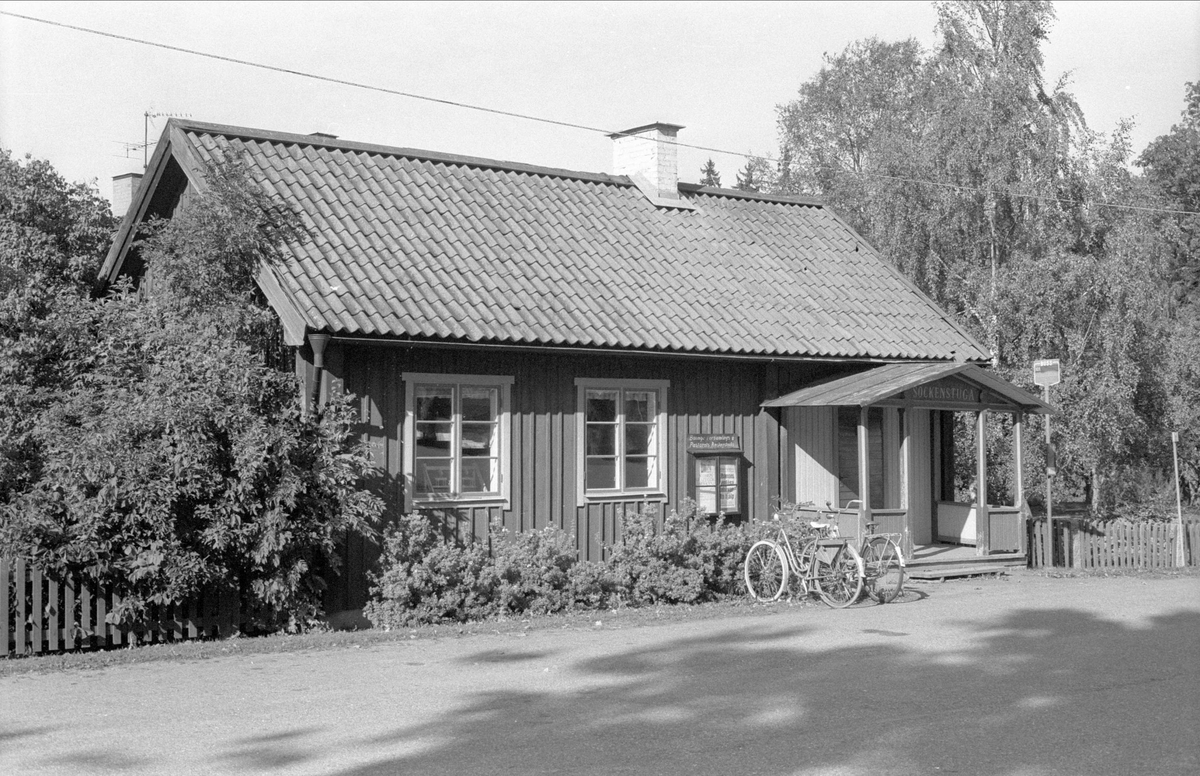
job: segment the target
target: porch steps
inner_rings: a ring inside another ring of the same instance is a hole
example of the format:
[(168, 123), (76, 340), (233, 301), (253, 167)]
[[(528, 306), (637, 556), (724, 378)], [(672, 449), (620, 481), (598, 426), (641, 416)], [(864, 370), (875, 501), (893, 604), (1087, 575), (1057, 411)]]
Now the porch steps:
[(1025, 555), (1004, 554), (966, 559), (961, 558), (940, 560), (912, 559), (905, 567), (906, 576), (912, 579), (933, 580), (943, 580), (951, 578), (986, 575), (1002, 575), (1014, 570), (1026, 568), (1027, 560)]

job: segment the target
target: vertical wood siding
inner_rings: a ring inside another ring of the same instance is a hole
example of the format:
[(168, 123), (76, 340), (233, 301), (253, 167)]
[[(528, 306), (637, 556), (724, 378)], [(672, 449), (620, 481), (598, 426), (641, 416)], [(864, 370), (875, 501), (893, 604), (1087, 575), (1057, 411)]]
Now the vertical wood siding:
[(836, 504), (840, 485), (837, 476), (837, 454), (835, 447), (836, 407), (796, 407), (790, 409), (789, 418), (795, 450), (796, 498), (797, 502), (811, 502), (818, 508), (824, 508), (827, 502)]
[[(582, 558), (599, 560), (620, 537), (622, 513), (646, 506), (646, 500), (594, 501), (578, 506), (576, 471), (576, 377), (668, 380), (666, 480), (669, 500), (658, 505), (660, 516), (678, 508), (688, 493), (688, 469), (693, 463), (685, 448), (688, 434), (737, 434), (744, 454), (743, 518), (766, 513), (771, 499), (786, 489), (790, 499), (796, 458), (776, 410), (763, 410), (759, 403), (814, 379), (816, 370), (806, 365), (778, 366), (766, 363), (636, 357), (524, 354), (444, 348), (350, 345), (333, 341), (326, 352), (330, 390), (354, 393), (362, 420), (359, 429), (382, 476), (378, 487), (388, 506), (385, 520), (395, 520), (403, 508), (404, 372), (512, 376), (510, 506), (422, 509), (461, 540), (484, 539), (493, 518), (514, 532), (554, 526), (574, 535)], [(361, 607), (368, 597), (366, 577), (378, 558), (378, 546), (350, 539), (344, 546), (342, 574), (332, 578), (327, 607), (333, 612)]]

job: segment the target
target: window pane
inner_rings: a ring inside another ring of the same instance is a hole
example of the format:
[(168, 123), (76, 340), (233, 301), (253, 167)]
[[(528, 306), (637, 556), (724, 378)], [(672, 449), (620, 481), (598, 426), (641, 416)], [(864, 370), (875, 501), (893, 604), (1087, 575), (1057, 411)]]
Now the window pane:
[(498, 405), (498, 389), (493, 387), (465, 385), (461, 387), (461, 409), (463, 421), (493, 421), (496, 417)]
[(651, 477), (654, 466), (654, 459), (645, 457), (630, 457), (625, 460), (625, 488), (648, 488), (652, 483), (657, 484)]
[(625, 443), (625, 454), (630, 455), (646, 455), (657, 451), (653, 450), (655, 426), (650, 424), (631, 424), (626, 426)]
[(721, 487), (720, 511), (728, 513), (735, 512), (739, 510), (737, 495), (737, 491), (732, 487)]
[(463, 457), (474, 456), (490, 456), (496, 454), (495, 446), (496, 432), (496, 425), (488, 423), (467, 423), (463, 422), (461, 448)]
[(711, 487), (716, 485), (717, 465), (717, 458), (705, 457), (697, 459), (697, 485), (701, 487)]
[(415, 391), (416, 395), (415, 399), (416, 403), (415, 412), (417, 420), (452, 420), (452, 386), (417, 386)]
[(450, 453), (450, 444), (452, 423), (417, 422), (415, 432), (416, 443), (415, 456), (420, 457), (447, 457)]
[(417, 460), (415, 464), (414, 482), (416, 493), (420, 495), (439, 494), (446, 494), (450, 492), (451, 468), (448, 462)]
[(588, 458), (586, 468), (586, 489), (590, 490), (603, 489), (614, 489), (616, 485), (616, 458)]
[(497, 491), (498, 473), (498, 460), (485, 458), (472, 458), (462, 461), (462, 493), (488, 493)]
[(717, 499), (715, 487), (698, 487), (696, 494), (697, 505), (700, 510), (709, 514), (714, 514), (718, 511), (717, 506)]
[(587, 424), (587, 448), (586, 452), (587, 456), (600, 455), (614, 455), (616, 451), (616, 425), (601, 425)]
[(617, 404), (619, 392), (606, 390), (587, 390), (586, 395), (586, 421), (607, 422), (615, 422), (617, 418)]
[(646, 422), (655, 420), (655, 403), (656, 393), (652, 391), (625, 391), (625, 422)]

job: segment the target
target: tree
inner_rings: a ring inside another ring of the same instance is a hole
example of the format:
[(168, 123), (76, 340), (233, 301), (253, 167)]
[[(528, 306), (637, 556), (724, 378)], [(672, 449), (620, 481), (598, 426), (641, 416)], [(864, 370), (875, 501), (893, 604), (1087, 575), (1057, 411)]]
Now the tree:
[(713, 159), (709, 158), (701, 169), (701, 176), (700, 185), (705, 186), (719, 188), (721, 187), (721, 180), (720, 175), (717, 171)]
[(849, 44), (841, 54), (824, 56), (825, 64), (814, 78), (800, 86), (797, 100), (777, 107), (780, 156), (795, 160), (793, 175), (800, 186), (819, 192), (846, 215), (854, 216), (866, 192), (863, 173), (897, 171), (896, 166), (916, 150), (923, 120), (920, 94), (927, 70), (922, 49), (913, 39), (890, 44), (872, 38)]
[(1179, 462), (1184, 496), (1193, 504), (1200, 494), (1200, 336), (1200, 245), (1200, 81), (1186, 84), (1185, 105), (1181, 122), (1149, 144), (1137, 161), (1163, 210), (1186, 212), (1163, 212), (1151, 217), (1150, 228), (1166, 253), (1174, 310), (1167, 337), (1166, 358), (1163, 365), (1167, 411), (1165, 430), (1180, 433)]
[(1171, 218), (1170, 228), (1179, 232), (1172, 258), (1173, 288), (1175, 296), (1181, 302), (1194, 300), (1200, 293), (1200, 81), (1186, 83), (1185, 106), (1180, 123), (1173, 126), (1170, 132), (1154, 140), (1138, 158), (1137, 165), (1145, 170), (1146, 177), (1168, 207), (1189, 212), (1193, 215)]
[(89, 286), (101, 263), (115, 225), (108, 203), (89, 186), (68, 184), (47, 162), (30, 158), (18, 162), (7, 150), (0, 149), (0, 502), (37, 476), (38, 460), (30, 432), (34, 418), (82, 366), (82, 351), (78, 344), (88, 333), (79, 326), (79, 313), (87, 304)]
[(766, 193), (772, 191), (774, 171), (769, 161), (762, 157), (751, 156), (744, 167), (737, 174), (737, 181), (734, 188), (746, 192), (761, 192)]
[(152, 605), (184, 600), (209, 586), (236, 589), (246, 609), (262, 612), (261, 627), (302, 628), (320, 613), (323, 567), (336, 563), (335, 544), (348, 531), (370, 535), (383, 504), (365, 488), (371, 472), (368, 455), (351, 433), (354, 416), (348, 404), (335, 402), (320, 414), (305, 413), (296, 376), (273, 365), (278, 324), (257, 293), (253, 276), (259, 265), (280, 260), (280, 243), (304, 237), (296, 218), (266, 197), (237, 164), (217, 163), (206, 172), (207, 187), (170, 221), (155, 225), (139, 247), (149, 269), (141, 294), (124, 283), (99, 300), (77, 298), (54, 309), (51, 322), (72, 333), (70, 362), (51, 399), (39, 405), (26, 430), (27, 473), (0, 499), (0, 552), (25, 558), (52, 575), (81, 574), (112, 588), (124, 601), (110, 616), (125, 622), (140, 620)]
[[(795, 189), (816, 191), (920, 287), (960, 320), (993, 351), (993, 367), (1018, 382), (1027, 382), (1030, 360), (1049, 357), (1064, 361), (1064, 382), (1055, 394), (1062, 398), (1060, 485), (1090, 494), (1096, 507), (1120, 498), (1122, 483), (1146, 478), (1128, 474), (1137, 466), (1161, 467), (1161, 435), (1171, 393), (1163, 367), (1171, 344), (1169, 311), (1163, 302), (1172, 232), (1152, 217), (1096, 205), (1105, 201), (1147, 202), (1152, 192), (1129, 172), (1128, 127), (1122, 126), (1108, 138), (1090, 131), (1063, 78), (1049, 85), (1044, 76), (1042, 50), (1055, 16), (1050, 2), (937, 2), (940, 45), (928, 53), (912, 41), (888, 43), (873, 39), (852, 43), (799, 89), (798, 99), (779, 107), (780, 154), (793, 153)], [(1174, 187), (1177, 150), (1161, 155), (1162, 180)]]

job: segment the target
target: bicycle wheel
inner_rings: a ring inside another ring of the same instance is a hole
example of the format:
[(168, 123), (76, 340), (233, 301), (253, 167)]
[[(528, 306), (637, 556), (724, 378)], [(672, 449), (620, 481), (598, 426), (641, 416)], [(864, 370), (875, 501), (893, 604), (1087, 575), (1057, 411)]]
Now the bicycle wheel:
[(773, 601), (778, 599), (786, 588), (788, 580), (788, 568), (783, 549), (774, 542), (763, 540), (753, 545), (747, 554), (744, 565), (744, 576), (747, 589), (753, 598), (760, 601)]
[(818, 559), (818, 572), (816, 576), (817, 589), (822, 600), (831, 608), (844, 608), (855, 602), (861, 595), (863, 582), (861, 560), (856, 550), (848, 544), (842, 544), (828, 563)]
[(885, 604), (894, 601), (901, 593), (904, 581), (904, 570), (900, 549), (893, 540), (877, 535), (871, 539), (864, 549), (863, 556), (866, 589), (869, 595), (880, 603)]

